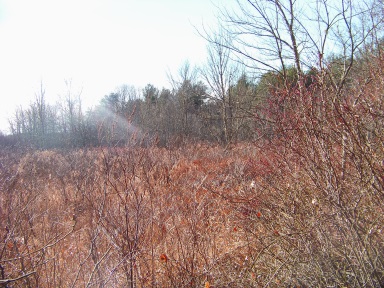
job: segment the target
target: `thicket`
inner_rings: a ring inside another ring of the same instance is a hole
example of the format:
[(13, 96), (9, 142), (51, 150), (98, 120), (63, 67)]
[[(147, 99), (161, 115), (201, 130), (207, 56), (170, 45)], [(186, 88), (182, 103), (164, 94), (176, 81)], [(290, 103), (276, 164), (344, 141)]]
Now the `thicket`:
[[(232, 35), (242, 36), (250, 26), (255, 36), (259, 33), (273, 33), (282, 66), (263, 74), (256, 85), (249, 85), (250, 95), (259, 95), (246, 110), (240, 109), (250, 124), (252, 136), (246, 141), (236, 138), (234, 117), (236, 110), (231, 105), (236, 103), (233, 91), (245, 91), (238, 88), (218, 89), (229, 81), (213, 82), (219, 79), (232, 79), (232, 73), (213, 74), (207, 69), (204, 75), (211, 80), (211, 90), (218, 82), (216, 101), (187, 101), (187, 91), (183, 96), (185, 107), (175, 124), (165, 122), (151, 128), (168, 127), (163, 132), (170, 136), (175, 131), (198, 133), (178, 143), (177, 138), (163, 146), (160, 138), (147, 138), (132, 128), (137, 114), (148, 127), (155, 125), (135, 110), (139, 105), (131, 106), (125, 123), (132, 123), (130, 135), (123, 139), (113, 138), (116, 125), (98, 127), (97, 140), (103, 145), (88, 148), (37, 150), (21, 146), (2, 149), (0, 155), (0, 286), (7, 287), (317, 287), (382, 287), (384, 283), (384, 137), (384, 109), (383, 105), (384, 77), (384, 58), (378, 34), (375, 10), (360, 10), (360, 14), (350, 14), (352, 2), (342, 1), (343, 6), (339, 13), (332, 16), (334, 7), (323, 1), (317, 8), (323, 24), (340, 32), (344, 26), (349, 32), (340, 36), (345, 49), (343, 54), (326, 59), (322, 54), (296, 53), (300, 47), (315, 47), (314, 38), (295, 46), (266, 26), (274, 24), (261, 19), (287, 19), (284, 26), (292, 42), (296, 43), (305, 28), (293, 12), (295, 1), (245, 1), (243, 5), (253, 4), (252, 9), (265, 18), (247, 17), (248, 22), (231, 17), (227, 21), (246, 30), (232, 30)], [(220, 143), (204, 137), (203, 128), (190, 120), (197, 116), (195, 108), (222, 111), (215, 120), (221, 125), (209, 135), (222, 137)], [(261, 46), (236, 46), (247, 42), (218, 42), (212, 37), (211, 64), (221, 63), (224, 48), (237, 53)], [(160, 107), (155, 88), (148, 85), (146, 99), (137, 101), (155, 118), (169, 121), (155, 107)], [(351, 26), (370, 23), (376, 23), (371, 30), (361, 30), (363, 37)], [(111, 107), (112, 100), (121, 96), (111, 94), (103, 100)], [(356, 15), (372, 16), (359, 23), (354, 20)], [(305, 69), (311, 55), (317, 64)], [(318, 45), (319, 51), (326, 53), (325, 45)], [(286, 55), (288, 47), (293, 54), (290, 59)], [(124, 108), (113, 106), (116, 112)], [(160, 95), (173, 95), (163, 91)], [(194, 89), (203, 88), (199, 83)], [(275, 14), (269, 14), (271, 6)], [(189, 75), (187, 69), (181, 75)]]

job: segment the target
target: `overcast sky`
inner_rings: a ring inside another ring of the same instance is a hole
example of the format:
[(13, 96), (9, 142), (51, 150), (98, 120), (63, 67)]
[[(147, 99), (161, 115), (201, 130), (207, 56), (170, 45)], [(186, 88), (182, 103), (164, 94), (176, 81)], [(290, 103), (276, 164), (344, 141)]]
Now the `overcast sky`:
[(206, 43), (196, 32), (195, 26), (200, 29), (203, 25), (214, 27), (217, 23), (217, 2), (221, 5), (235, 2), (231, 0), (0, 0), (0, 130), (5, 132), (8, 127), (7, 119), (13, 115), (16, 108), (21, 105), (26, 108), (39, 90), (40, 82), (44, 85), (48, 102), (53, 103), (66, 92), (65, 80), (71, 80), (74, 92), (82, 90), (83, 107), (98, 104), (101, 97), (114, 91), (116, 87), (125, 84), (143, 87), (149, 82), (160, 88), (169, 86), (167, 72), (176, 74), (179, 67), (187, 60), (193, 65), (198, 65), (204, 62), (206, 57)]

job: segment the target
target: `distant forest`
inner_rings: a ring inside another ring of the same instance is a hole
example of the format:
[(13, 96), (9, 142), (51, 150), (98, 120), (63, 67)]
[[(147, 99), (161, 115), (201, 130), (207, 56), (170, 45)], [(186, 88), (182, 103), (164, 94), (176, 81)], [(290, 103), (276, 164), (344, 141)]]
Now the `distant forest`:
[(214, 94), (195, 68), (186, 63), (180, 70), (180, 74), (171, 89), (164, 88), (160, 89), (151, 84), (146, 85), (142, 90), (133, 86), (123, 85), (110, 94), (103, 97), (98, 106), (84, 113), (81, 104), (81, 95), (72, 95), (70, 90), (63, 102), (55, 105), (46, 104), (44, 87), (36, 95), (35, 101), (25, 108), (19, 108), (10, 122), (11, 136), (8, 137), (9, 143), (17, 143), (43, 149), (63, 147), (91, 147), (109, 145), (123, 146), (132, 141), (146, 143), (154, 141), (160, 146), (167, 146), (188, 141), (206, 141), (222, 143), (229, 143), (257, 138), (256, 126), (258, 125), (254, 114), (267, 95), (268, 88), (266, 83), (255, 84), (244, 73), (228, 84), (220, 97)]

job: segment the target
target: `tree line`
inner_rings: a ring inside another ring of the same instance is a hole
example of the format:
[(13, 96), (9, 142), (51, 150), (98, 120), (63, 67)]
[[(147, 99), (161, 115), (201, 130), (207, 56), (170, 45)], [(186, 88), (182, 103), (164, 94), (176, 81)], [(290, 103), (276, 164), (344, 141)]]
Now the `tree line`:
[(159, 145), (165, 146), (190, 140), (203, 140), (224, 143), (252, 139), (251, 132), (255, 124), (252, 114), (252, 109), (260, 100), (262, 95), (257, 92), (258, 86), (245, 74), (238, 76), (218, 95), (214, 94), (200, 75), (197, 68), (193, 68), (187, 62), (181, 67), (177, 76), (172, 78), (172, 87), (160, 89), (151, 84), (147, 84), (142, 90), (131, 85), (123, 85), (101, 99), (100, 104), (84, 113), (82, 109), (80, 95), (73, 96), (70, 90), (61, 102), (54, 105), (47, 103), (45, 91), (43, 85), (32, 103), (25, 108), (18, 108), (10, 122), (11, 139), (19, 143), (29, 144), (37, 148), (72, 147), (83, 147), (105, 145), (124, 145), (133, 138), (145, 140), (156, 138)]
[[(129, 85), (122, 85), (103, 97), (97, 106), (84, 112), (82, 108), (80, 94), (73, 95), (69, 83), (67, 93), (62, 101), (52, 105), (47, 103), (45, 90), (42, 84), (32, 103), (25, 108), (20, 107), (16, 110), (13, 118), (9, 120), (11, 135), (2, 135), (0, 141), (4, 146), (19, 145), (42, 149), (56, 148), (93, 147), (104, 145), (123, 146), (130, 142), (146, 144), (151, 139), (161, 146), (179, 145), (189, 141), (207, 141), (226, 145), (243, 141), (254, 141), (262, 137), (272, 137), (272, 121), (267, 120), (268, 106), (275, 98), (277, 92), (287, 88), (292, 89), (298, 85), (298, 70), (293, 66), (277, 71), (266, 72), (256, 79), (245, 72), (236, 74), (235, 70), (224, 76), (213, 70), (214, 63), (204, 71), (192, 67), (186, 62), (180, 69), (177, 77), (171, 79), (172, 88), (159, 88), (149, 83), (142, 89)], [(302, 74), (306, 89), (318, 84), (319, 71), (313, 67)], [(334, 73), (340, 73), (342, 65), (336, 56), (332, 61)], [(365, 60), (362, 54), (359, 64), (363, 66)], [(281, 111), (275, 111), (277, 115), (285, 109), (282, 102)], [(352, 79), (355, 75), (350, 75), (348, 79)]]

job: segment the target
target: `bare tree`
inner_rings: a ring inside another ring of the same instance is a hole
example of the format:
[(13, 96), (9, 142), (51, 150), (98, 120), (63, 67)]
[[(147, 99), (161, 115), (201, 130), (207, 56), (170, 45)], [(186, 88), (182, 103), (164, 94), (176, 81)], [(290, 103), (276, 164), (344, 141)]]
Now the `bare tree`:
[(85, 116), (82, 110), (82, 104), (81, 99), (82, 89), (76, 90), (74, 89), (73, 84), (71, 80), (65, 80), (65, 86), (66, 90), (57, 104), (58, 114), (56, 118), (58, 123), (56, 133), (61, 134), (61, 145), (70, 146), (74, 146), (85, 145), (85, 136), (86, 132), (84, 126)]
[(337, 75), (331, 73), (327, 74), (333, 86), (340, 90), (343, 86), (354, 61), (359, 48), (371, 38), (373, 30), (378, 33), (382, 24), (381, 2), (375, 0), (356, 3), (350, 0), (334, 1), (333, 2), (321, 0), (314, 3), (300, 0), (264, 0), (260, 1), (244, 0), (238, 0), (238, 12), (223, 11), (222, 16), (223, 28), (231, 35), (233, 42), (225, 45), (236, 53), (239, 60), (248, 67), (262, 72), (273, 71), (283, 74), (285, 79), (288, 67), (295, 66), (299, 78), (303, 77), (303, 72), (309, 68), (316, 67), (320, 69), (329, 67), (329, 60), (332, 55), (341, 54), (342, 71)]
[(223, 34), (218, 34), (214, 36), (213, 41), (208, 47), (208, 57), (206, 67), (201, 71), (204, 78), (210, 87), (211, 93), (210, 98), (219, 102), (221, 107), (221, 114), (223, 137), (224, 143), (231, 143), (233, 136), (234, 95), (232, 93), (231, 86), (234, 86), (237, 79), (237, 68), (230, 59), (230, 54), (231, 50), (226, 47), (230, 45), (230, 37)]
[(178, 111), (175, 118), (177, 124), (180, 128), (177, 134), (185, 138), (192, 138), (200, 136), (201, 124), (198, 114), (206, 96), (206, 87), (198, 78), (198, 71), (196, 67), (191, 67), (190, 62), (185, 62), (179, 69), (177, 77), (169, 76), (175, 96), (175, 100)]

